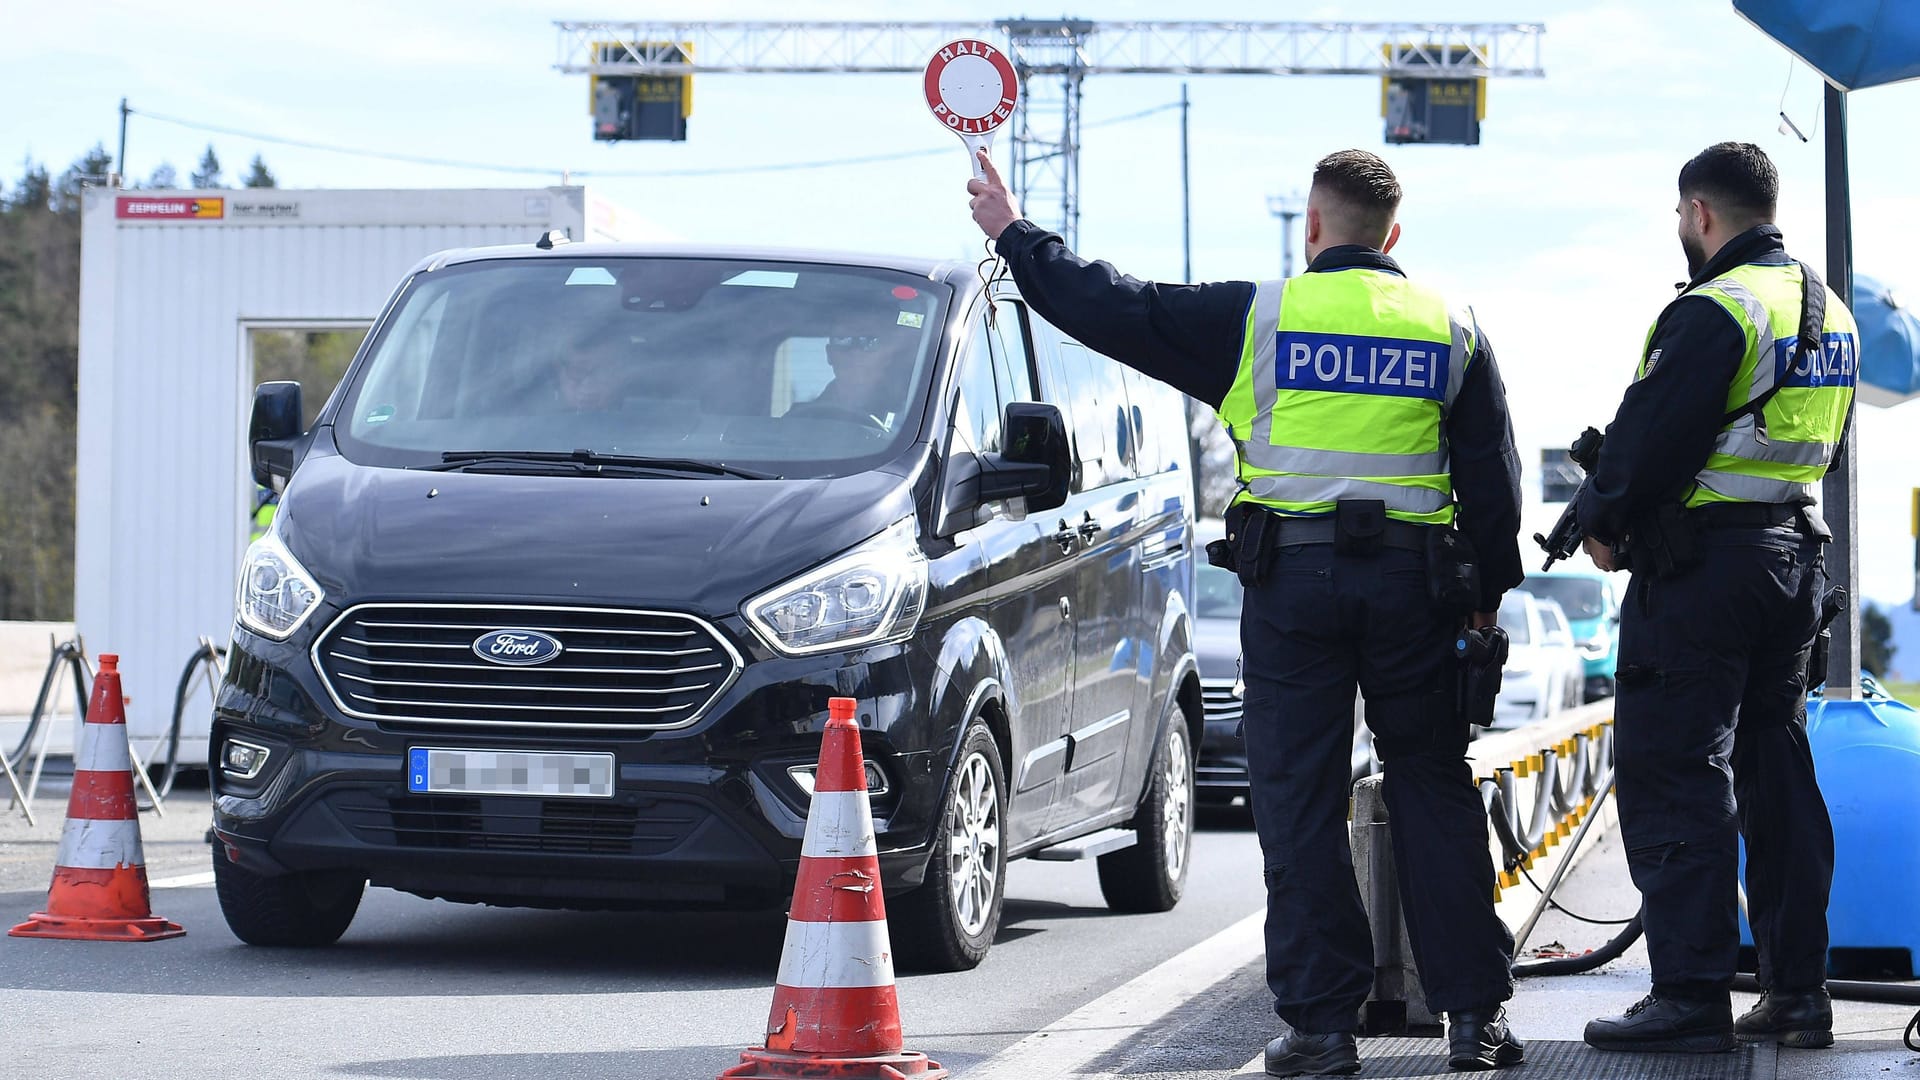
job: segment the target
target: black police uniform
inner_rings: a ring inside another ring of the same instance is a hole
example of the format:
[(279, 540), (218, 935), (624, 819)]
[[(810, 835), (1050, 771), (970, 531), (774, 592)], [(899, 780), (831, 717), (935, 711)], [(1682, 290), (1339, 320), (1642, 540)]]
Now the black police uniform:
[[(1372, 556), (1336, 555), (1330, 542), (1289, 543), (1284, 527), (1265, 582), (1246, 591), (1242, 622), (1250, 792), (1268, 883), (1267, 964), (1278, 1015), (1298, 1031), (1351, 1032), (1373, 981), (1371, 938), (1352, 870), (1346, 827), (1352, 706), (1357, 680), (1385, 770), (1384, 793), (1394, 823), (1396, 860), (1410, 934), (1429, 1008), (1442, 1013), (1493, 1007), (1511, 997), (1511, 936), (1492, 908), (1493, 872), (1484, 810), (1464, 757), (1470, 726), (1452, 707), (1450, 646), (1459, 621), (1441, 614), (1430, 599), (1422, 553), (1389, 545)], [(1217, 409), (1238, 375), (1254, 283), (1156, 284), (1123, 276), (1107, 263), (1084, 263), (1055, 235), (1022, 220), (1001, 233), (996, 246), (1034, 311), (1078, 340)], [(1524, 578), (1517, 544), (1520, 469), (1499, 373), (1484, 335), (1445, 424), (1461, 529), (1478, 550), (1482, 586), (1477, 609), (1496, 611), (1502, 594)], [(1401, 274), (1396, 262), (1376, 249), (1344, 245), (1319, 254), (1309, 274), (1361, 267)]]
[[(1693, 567), (1663, 579), (1636, 567), (1622, 615), (1616, 718), (1617, 799), (1629, 868), (1645, 902), (1644, 921), (1656, 995), (1681, 1001), (1726, 1002), (1737, 955), (1736, 828), (1747, 844), (1747, 892), (1763, 983), (1783, 992), (1814, 990), (1825, 984), (1826, 910), (1833, 869), (1833, 836), (1805, 731), (1805, 666), (1816, 632), (1824, 580), (1821, 552), (1825, 529), (1810, 512), (1796, 507), (1748, 504), (1688, 513), (1698, 532), (1701, 556)], [(1626, 393), (1577, 510), (1585, 534), (1615, 543), (1658, 504), (1684, 498), (1724, 425), (1727, 395), (1746, 348), (1742, 329), (1713, 299), (1687, 295), (1663, 312), (1647, 345), (1658, 361)], [(1778, 265), (1790, 262), (1777, 229), (1763, 225), (1734, 238), (1703, 267), (1688, 289), (1747, 263)]]

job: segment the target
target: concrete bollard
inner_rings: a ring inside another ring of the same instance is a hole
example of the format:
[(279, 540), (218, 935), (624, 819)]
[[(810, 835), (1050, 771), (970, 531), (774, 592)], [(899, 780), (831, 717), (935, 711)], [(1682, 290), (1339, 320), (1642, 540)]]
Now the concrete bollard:
[(1374, 986), (1358, 1017), (1358, 1032), (1370, 1036), (1437, 1030), (1442, 1021), (1426, 1007), (1402, 914), (1388, 816), (1381, 788), (1383, 777), (1376, 775), (1361, 779), (1353, 789), (1350, 819), (1350, 841), (1357, 884), (1368, 914), (1373, 940)]

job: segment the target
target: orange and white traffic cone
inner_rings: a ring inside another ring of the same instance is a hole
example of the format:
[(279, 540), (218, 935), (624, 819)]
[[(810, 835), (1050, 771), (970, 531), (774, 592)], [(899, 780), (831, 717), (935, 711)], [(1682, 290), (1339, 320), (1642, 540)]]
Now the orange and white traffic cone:
[(941, 1080), (949, 1074), (923, 1054), (904, 1050), (884, 903), (854, 699), (832, 697), (804, 837), (801, 859), (764, 1047), (743, 1051), (742, 1063), (721, 1074), (721, 1080), (769, 1080), (796, 1077), (824, 1077), (845, 1080), (899, 1080), (906, 1077)]
[(116, 655), (102, 654), (77, 754), (67, 817), (45, 909), (8, 931), (10, 936), (109, 941), (150, 941), (184, 935), (182, 926), (152, 915), (134, 794), (134, 783)]

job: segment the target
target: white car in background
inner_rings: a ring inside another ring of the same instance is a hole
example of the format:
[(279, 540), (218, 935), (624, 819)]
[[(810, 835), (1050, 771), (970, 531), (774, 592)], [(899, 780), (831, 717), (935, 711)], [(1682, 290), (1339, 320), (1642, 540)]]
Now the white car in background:
[(1496, 728), (1509, 728), (1548, 718), (1564, 709), (1584, 703), (1584, 661), (1575, 642), (1564, 611), (1558, 603), (1517, 589), (1504, 596), (1497, 621), (1509, 634), (1510, 649), (1494, 711)]

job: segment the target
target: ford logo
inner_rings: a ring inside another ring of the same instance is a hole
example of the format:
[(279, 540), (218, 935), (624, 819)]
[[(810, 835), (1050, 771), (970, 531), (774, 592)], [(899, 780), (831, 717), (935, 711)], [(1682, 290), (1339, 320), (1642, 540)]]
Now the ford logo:
[(487, 661), (510, 666), (526, 666), (542, 664), (557, 658), (563, 650), (561, 642), (550, 635), (536, 631), (520, 629), (502, 629), (489, 631), (474, 641), (472, 647), (475, 654)]

